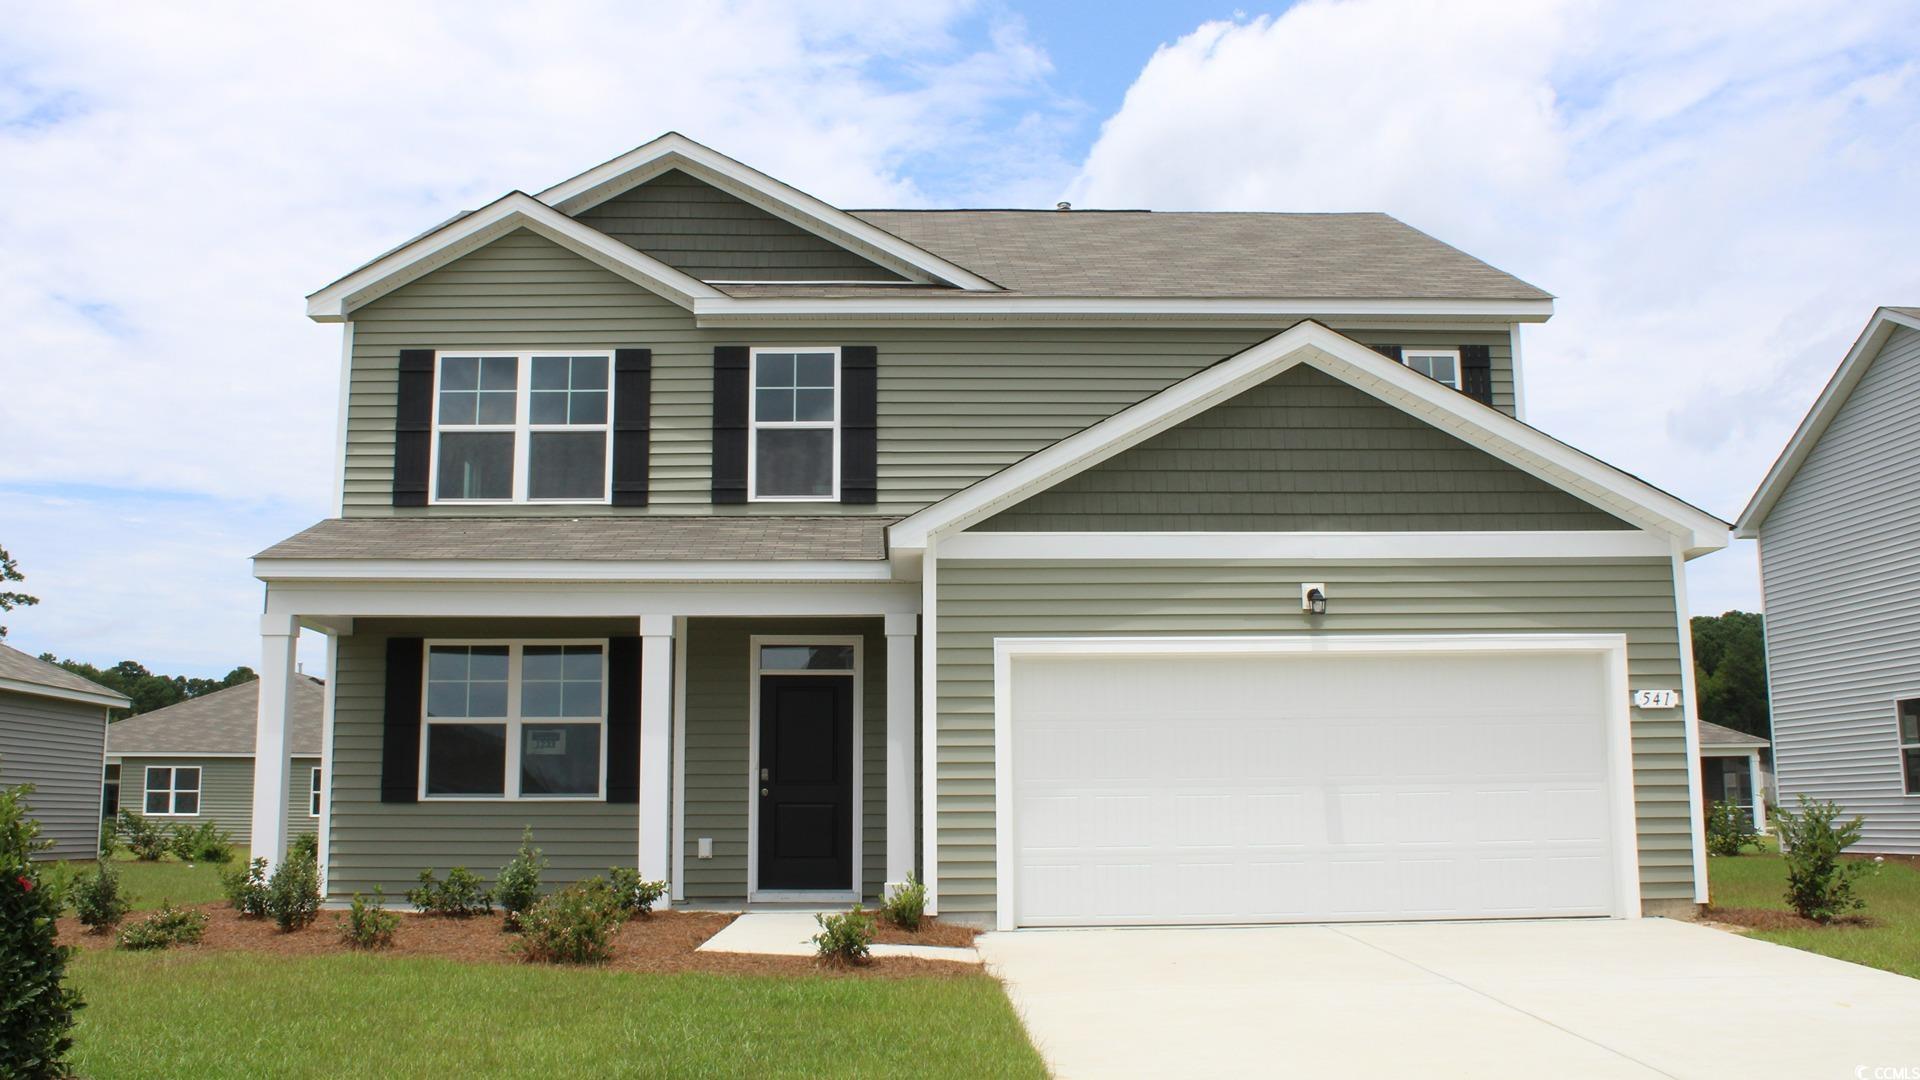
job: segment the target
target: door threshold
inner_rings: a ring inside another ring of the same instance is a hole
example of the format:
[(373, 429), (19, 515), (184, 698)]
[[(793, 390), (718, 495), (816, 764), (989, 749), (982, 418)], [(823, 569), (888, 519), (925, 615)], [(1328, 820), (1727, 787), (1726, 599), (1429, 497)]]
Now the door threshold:
[(749, 904), (771, 903), (780, 904), (790, 903), (807, 904), (851, 903), (860, 899), (859, 894), (853, 890), (757, 890), (749, 896)]

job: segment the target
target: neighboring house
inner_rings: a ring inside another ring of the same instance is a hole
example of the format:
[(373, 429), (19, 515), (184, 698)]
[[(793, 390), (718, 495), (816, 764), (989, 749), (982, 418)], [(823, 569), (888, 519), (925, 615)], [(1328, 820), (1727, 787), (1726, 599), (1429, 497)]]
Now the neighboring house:
[(1865, 818), (1857, 852), (1920, 854), (1920, 403), (1920, 307), (1882, 307), (1875, 312), (1739, 518), (1737, 536), (1758, 539), (1765, 612), (1772, 746), (1779, 799), (1790, 808), (1800, 796), (1839, 803), (1844, 814)]
[[(254, 746), (260, 684), (254, 680), (119, 721), (108, 729), (106, 752), (109, 781), (119, 783), (118, 804), (162, 823), (193, 827), (209, 820), (244, 844), (251, 838), (255, 768)], [(325, 693), (321, 681), (297, 672), (292, 676), (288, 740), (291, 794), (282, 817), (290, 834), (315, 832), (320, 812), (322, 718)]]
[(51, 847), (35, 856), (44, 859), (84, 859), (99, 855), (103, 746), (110, 710), (131, 703), (124, 695), (0, 643), (0, 786), (35, 785), (26, 803)]
[[(259, 745), (283, 747), (295, 643), (303, 626), (328, 636), (331, 705), (321, 842), (330, 896), (405, 889), (422, 867), (498, 868), (531, 825), (557, 883), (635, 863), (679, 904), (844, 903), (918, 874), (941, 916), (1004, 925), (1689, 913), (1705, 896), (1684, 562), (1725, 545), (1728, 524), (1521, 423), (1520, 328), (1552, 314), (1549, 295), (1381, 214), (841, 210), (675, 134), (532, 196), (516, 192), (431, 230), (309, 297), (310, 317), (344, 324), (339, 513), (255, 557), (266, 586)], [(256, 853), (277, 855), (285, 775), (269, 767), (256, 782)]]
[(1757, 830), (1763, 833), (1767, 830), (1766, 802), (1771, 796), (1767, 768), (1763, 756), (1769, 745), (1767, 740), (1710, 722), (1700, 720), (1698, 739), (1701, 762), (1703, 813), (1715, 802), (1729, 802), (1741, 808)]

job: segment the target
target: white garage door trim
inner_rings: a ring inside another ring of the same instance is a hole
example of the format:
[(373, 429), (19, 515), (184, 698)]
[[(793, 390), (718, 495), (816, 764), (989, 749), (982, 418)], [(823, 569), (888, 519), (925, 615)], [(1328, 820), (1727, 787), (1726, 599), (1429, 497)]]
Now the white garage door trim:
[(1614, 917), (1637, 918), (1641, 913), (1634, 803), (1626, 636), (1543, 634), (1482, 635), (1302, 635), (1278, 637), (1128, 637), (996, 638), (995, 643), (995, 704), (994, 711), (997, 928), (1010, 931), (1019, 925), (1016, 897), (1017, 856), (1014, 805), (1014, 712), (1012, 666), (1015, 658), (1043, 656), (1140, 656), (1297, 654), (1455, 654), (1586, 653), (1601, 659), (1608, 698), (1604, 711), (1607, 726), (1609, 815), (1613, 832)]

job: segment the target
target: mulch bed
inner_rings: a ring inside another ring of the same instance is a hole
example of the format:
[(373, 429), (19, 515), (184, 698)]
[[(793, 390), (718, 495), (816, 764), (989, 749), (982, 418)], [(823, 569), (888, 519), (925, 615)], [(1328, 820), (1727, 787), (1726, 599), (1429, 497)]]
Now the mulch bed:
[(1740, 929), (1779, 930), (1854, 928), (1866, 928), (1877, 925), (1874, 919), (1864, 916), (1843, 916), (1824, 924), (1788, 911), (1748, 908), (1725, 908), (1709, 906), (1703, 916), (1706, 921)]
[[(668, 911), (628, 921), (615, 934), (612, 960), (596, 967), (608, 970), (662, 973), (699, 972), (739, 975), (866, 977), (971, 977), (980, 971), (974, 964), (891, 957), (852, 967), (819, 963), (814, 958), (697, 952), (697, 947), (732, 921), (733, 914)], [(444, 918), (401, 911), (393, 946), (377, 953), (405, 957), (430, 957), (472, 963), (525, 963), (513, 948), (517, 935), (503, 932), (498, 915), (465, 919)], [(196, 905), (210, 916), (201, 944), (175, 947), (177, 951), (240, 951), (283, 956), (306, 956), (363, 952), (344, 943), (336, 924), (337, 912), (323, 912), (317, 922), (301, 930), (283, 934), (270, 920), (244, 917), (223, 903)], [(113, 948), (114, 934), (90, 935), (71, 915), (58, 920), (59, 939), (89, 952)], [(144, 918), (146, 913), (133, 913), (128, 923)]]
[(982, 931), (977, 928), (956, 923), (946, 923), (935, 917), (924, 917), (916, 931), (908, 931), (881, 915), (876, 920), (874, 943), (972, 948), (975, 939)]

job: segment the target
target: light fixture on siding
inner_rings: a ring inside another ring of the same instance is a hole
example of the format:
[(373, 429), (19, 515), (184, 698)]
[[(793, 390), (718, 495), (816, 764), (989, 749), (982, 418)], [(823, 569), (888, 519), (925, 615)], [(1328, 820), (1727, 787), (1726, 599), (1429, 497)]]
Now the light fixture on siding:
[(1327, 612), (1327, 597), (1324, 583), (1304, 583), (1301, 587), (1302, 610), (1316, 616), (1323, 615)]

